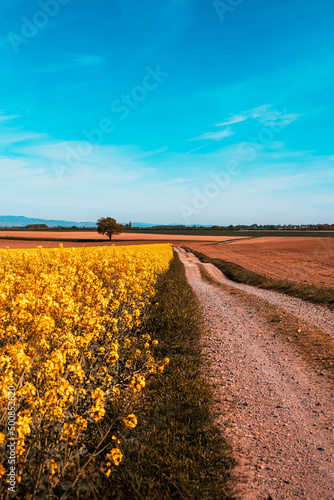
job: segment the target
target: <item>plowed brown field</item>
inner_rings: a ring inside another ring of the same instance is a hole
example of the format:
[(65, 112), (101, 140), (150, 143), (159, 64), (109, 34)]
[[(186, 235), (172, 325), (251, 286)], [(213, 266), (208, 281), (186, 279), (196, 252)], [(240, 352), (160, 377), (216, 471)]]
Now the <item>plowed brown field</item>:
[(262, 275), (277, 279), (281, 279), (334, 288), (334, 238), (296, 237), (263, 237), (254, 239), (242, 240), (224, 244), (190, 243), (188, 246), (213, 258), (218, 258), (235, 263)]
[[(104, 240), (108, 243), (108, 238), (94, 231), (0, 231), (0, 237), (6, 237), (11, 238), (16, 237), (29, 239), (33, 238), (70, 239), (89, 239)], [(161, 241), (161, 240), (168, 241), (172, 240), (179, 241), (183, 240), (192, 241), (215, 241), (220, 242), (230, 240), (243, 238), (240, 236), (232, 236), (182, 235), (170, 235), (146, 233), (139, 232), (139, 233), (131, 232), (133, 233), (122, 233), (113, 237), (117, 240), (127, 241), (130, 240), (143, 240), (148, 241), (152, 240)]]
[[(61, 240), (64, 247), (98, 246), (111, 244), (120, 245), (156, 243), (160, 243), (167, 242), (176, 243), (180, 246), (193, 242), (223, 242), (241, 238), (240, 236), (218, 236), (176, 235), (153, 234), (145, 233), (122, 233), (116, 236), (110, 241), (106, 237), (101, 235), (96, 232), (84, 231), (80, 232), (72, 231), (54, 231), (50, 232), (46, 231), (0, 231), (0, 237), (7, 239), (0, 239), (0, 249), (8, 248), (15, 249), (35, 248), (39, 246), (50, 248), (58, 247), (59, 243), (57, 239)], [(67, 239), (86, 240), (95, 240), (97, 241), (80, 242), (62, 241)], [(50, 239), (50, 243), (42, 240), (45, 238)], [(9, 238), (18, 238), (25, 238), (18, 240), (12, 240)], [(36, 238), (42, 238), (40, 241)]]

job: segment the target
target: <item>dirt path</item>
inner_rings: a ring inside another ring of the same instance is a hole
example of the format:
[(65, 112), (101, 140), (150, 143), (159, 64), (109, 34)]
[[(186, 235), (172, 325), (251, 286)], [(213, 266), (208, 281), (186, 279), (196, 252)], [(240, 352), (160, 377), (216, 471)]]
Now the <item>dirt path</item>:
[[(199, 272), (200, 263), (194, 255), (177, 249), (185, 266), (188, 280), (201, 301), (208, 328), (205, 338), (205, 352), (212, 362), (212, 379), (217, 385), (217, 408), (219, 415), (218, 424), (222, 426), (232, 442), (239, 465), (236, 472), (240, 479), (239, 490), (241, 499), (285, 500), (299, 498), (313, 500), (334, 500), (334, 390), (327, 378), (319, 376), (310, 364), (303, 360), (293, 345), (278, 336), (276, 330), (254, 309), (232, 294), (204, 281)], [(317, 316), (317, 308), (309, 304), (309, 318)], [(283, 296), (285, 308), (296, 299)], [(261, 290), (270, 302), (272, 292)], [(244, 286), (227, 280), (230, 286)], [(322, 323), (322, 327), (328, 329), (328, 323)]]
[(292, 297), (278, 292), (267, 290), (244, 284), (234, 282), (225, 277), (223, 273), (218, 268), (211, 264), (203, 264), (211, 276), (217, 281), (221, 283), (246, 292), (257, 297), (264, 299), (271, 304), (276, 305), (286, 310), (299, 318), (324, 331), (334, 337), (334, 312), (324, 307), (308, 303), (300, 299)]
[(221, 259), (241, 266), (260, 275), (279, 280), (289, 280), (299, 283), (334, 288), (334, 237), (291, 237), (272, 236), (270, 237), (259, 237), (235, 240), (221, 243), (189, 242), (189, 247), (203, 253), (209, 257)]

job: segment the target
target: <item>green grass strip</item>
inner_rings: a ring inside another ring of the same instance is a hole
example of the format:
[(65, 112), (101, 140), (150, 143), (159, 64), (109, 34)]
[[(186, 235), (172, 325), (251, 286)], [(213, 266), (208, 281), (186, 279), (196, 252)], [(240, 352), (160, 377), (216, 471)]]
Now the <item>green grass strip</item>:
[(263, 276), (238, 265), (221, 259), (211, 258), (202, 253), (187, 247), (182, 247), (188, 252), (193, 253), (202, 263), (211, 263), (221, 270), (226, 277), (233, 281), (250, 285), (260, 288), (277, 291), (308, 301), (315, 304), (324, 306), (330, 309), (334, 309), (334, 289), (295, 282), (288, 280), (279, 280)]
[(124, 456), (122, 464), (113, 470), (105, 498), (152, 500), (157, 499), (196, 499), (200, 500), (233, 499), (229, 486), (233, 483), (232, 472), (234, 465), (231, 448), (214, 423), (212, 387), (201, 376), (206, 365), (201, 353), (202, 318), (196, 296), (186, 281), (184, 267), (176, 254), (170, 268), (161, 281), (144, 325), (143, 331), (159, 341), (159, 356), (170, 358), (170, 364), (159, 377), (153, 376), (147, 383), (140, 406), (136, 411), (138, 418), (138, 426), (131, 431), (131, 437), (122, 449)]

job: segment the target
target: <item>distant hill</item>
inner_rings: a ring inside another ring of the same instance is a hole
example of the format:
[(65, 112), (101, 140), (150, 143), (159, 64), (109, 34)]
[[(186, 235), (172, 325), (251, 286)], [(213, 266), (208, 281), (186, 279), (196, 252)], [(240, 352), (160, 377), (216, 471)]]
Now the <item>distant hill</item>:
[[(35, 218), (29, 218), (22, 216), (0, 216), (0, 227), (24, 227), (33, 224), (44, 224), (50, 227), (55, 227), (59, 226), (66, 227), (70, 227), (74, 226), (79, 227), (96, 228), (96, 223), (91, 221), (79, 222), (74, 221), (54, 220), (50, 220)], [(137, 222), (133, 222), (131, 226), (144, 228), (154, 226), (155, 224)]]
[(55, 227), (59, 226), (66, 227), (70, 227), (74, 226), (79, 227), (88, 227), (92, 228), (96, 226), (96, 222), (81, 222), (58, 220), (49, 220), (33, 218), (29, 218), (22, 216), (0, 216), (0, 227), (23, 227), (32, 224), (45, 224), (50, 227)]
[[(50, 220), (35, 218), (29, 218), (22, 216), (0, 216), (0, 227), (6, 227), (10, 228), (15, 227), (23, 227), (31, 225), (39, 225), (44, 224), (49, 227), (55, 227), (59, 226), (66, 227), (70, 228), (74, 226), (79, 227), (96, 228), (96, 223), (91, 221), (79, 222), (74, 221), (54, 220)], [(181, 226), (177, 223), (173, 223), (166, 225), (159, 225), (151, 223), (132, 222), (132, 228), (148, 228), (152, 227), (161, 229), (173, 226)], [(191, 227), (186, 225), (181, 227)], [(121, 224), (125, 225), (126, 221)], [(202, 226), (205, 227), (210, 227), (208, 226)]]

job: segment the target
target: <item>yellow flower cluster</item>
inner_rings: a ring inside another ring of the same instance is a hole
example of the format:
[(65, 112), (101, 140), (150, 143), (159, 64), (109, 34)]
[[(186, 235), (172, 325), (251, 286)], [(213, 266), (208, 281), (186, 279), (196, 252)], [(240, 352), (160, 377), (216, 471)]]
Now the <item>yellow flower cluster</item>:
[(131, 429), (136, 427), (137, 423), (138, 423), (137, 418), (134, 414), (130, 414), (124, 419), (124, 423), (127, 427)]
[(111, 473), (111, 469), (110, 468), (113, 461), (113, 464), (117, 466), (121, 463), (123, 456), (122, 451), (118, 448), (114, 448), (106, 455), (105, 459), (106, 465), (102, 467), (101, 468), (101, 472), (105, 473), (108, 478)]
[(130, 388), (133, 389), (133, 392), (139, 392), (144, 388), (146, 383), (145, 378), (143, 375), (135, 374), (132, 379), (129, 385)]
[[(157, 373), (167, 362), (159, 363), (154, 356), (154, 348), (158, 343), (148, 335), (140, 333), (141, 317), (154, 295), (157, 277), (167, 270), (172, 256), (172, 244), (136, 246), (44, 249), (40, 247), (36, 250), (0, 250), (0, 407), (0, 463), (5, 464), (6, 456), (4, 440), (9, 387), (16, 386), (16, 429), (17, 444), (16, 453), (24, 475), (31, 450), (53, 447), (57, 455), (70, 456), (69, 448), (78, 445), (87, 427), (101, 421), (115, 400), (123, 399), (130, 402), (134, 395), (145, 387), (145, 377), (151, 373)], [(54, 476), (62, 473), (51, 459), (46, 457), (45, 472)], [(122, 452), (116, 448), (110, 451), (110, 458), (116, 466), (122, 461)], [(136, 417), (131, 414), (123, 422), (132, 429), (137, 423)]]

